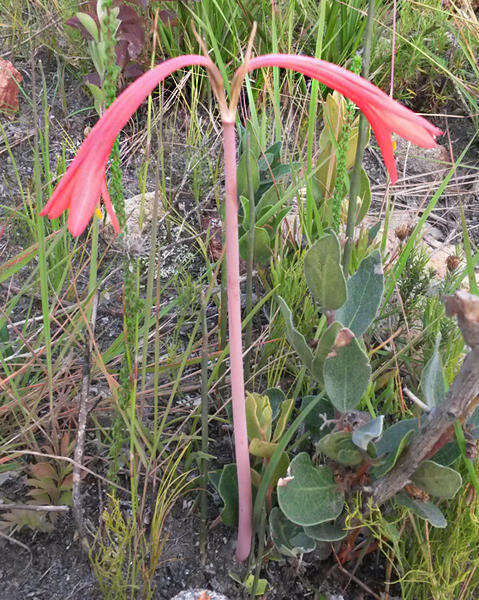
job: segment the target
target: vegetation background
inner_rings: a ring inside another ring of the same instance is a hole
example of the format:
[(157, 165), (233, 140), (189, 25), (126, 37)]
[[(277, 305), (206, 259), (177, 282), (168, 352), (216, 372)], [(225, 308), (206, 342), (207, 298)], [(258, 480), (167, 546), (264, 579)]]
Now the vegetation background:
[[(123, 8), (123, 28), (97, 23), (104, 58), (95, 53), (94, 37), (68, 21), (79, 11), (95, 15), (96, 3), (70, 0), (3, 0), (0, 6), (0, 55), (21, 73), (19, 110), (0, 115), (0, 496), (1, 540), (5, 561), (0, 574), (4, 598), (170, 598), (185, 586), (213, 587), (235, 599), (251, 587), (253, 570), (240, 572), (231, 564), (233, 532), (218, 519), (225, 498), (210, 485), (205, 513), (202, 475), (232, 462), (221, 223), (224, 185), (218, 114), (203, 71), (195, 68), (179, 72), (144, 103), (120, 136), (111, 158), (110, 189), (125, 234), (117, 238), (102, 215), (95, 217), (87, 233), (73, 240), (62, 218), (51, 223), (38, 214), (100, 111), (142, 70), (167, 58), (200, 51), (190, 25), (194, 23), (227, 81), (241, 62), (253, 22), (258, 24), (253, 53), (285, 52), (316, 56), (357, 71), (362, 59), (367, 0), (228, 0), (115, 2)], [(371, 138), (362, 163), (370, 183), (371, 203), (360, 225), (352, 256), (352, 271), (374, 247), (380, 250), (385, 272), (386, 301), (364, 342), (373, 368), (372, 381), (359, 409), (384, 414), (389, 425), (419, 413), (406, 389), (420, 395), (421, 374), (441, 333), (439, 349), (448, 385), (455, 379), (465, 346), (455, 324), (445, 316), (442, 297), (464, 286), (477, 295), (478, 220), (479, 26), (477, 4), (471, 0), (375, 1), (370, 80), (445, 131), (438, 150), (425, 152), (398, 139), (396, 153), (401, 177), (395, 186), (389, 184), (375, 139)], [(341, 133), (347, 125), (349, 149), (354, 151), (355, 112), (323, 86), (297, 74), (271, 69), (246, 80), (240, 104), (240, 160), (254, 146), (258, 154), (258, 185), (273, 189), (281, 201), (274, 216), (257, 213), (256, 227), (265, 226), (269, 239), (243, 265), (243, 279), (252, 268), (251, 297), (244, 291), (246, 386), (251, 393), (279, 387), (298, 406), (316, 387), (288, 343), (275, 295), (283, 297), (293, 313), (296, 327), (313, 346), (318, 337), (318, 315), (303, 276), (303, 255), (329, 225), (344, 232), (349, 162), (341, 167)], [(436, 530), (404, 509), (367, 523), (377, 551), (338, 568), (333, 558), (276, 561), (267, 546), (261, 574), (267, 598), (312, 597), (340, 591), (345, 598), (474, 599), (479, 588), (477, 469), (461, 455), (456, 465), (465, 483), (454, 499), (440, 505), (450, 525)], [(248, 204), (242, 203), (242, 236), (249, 232)], [(305, 448), (302, 432), (291, 444), (291, 453)], [(57, 507), (58, 511), (27, 510), (24, 504)], [(209, 424), (207, 450), (201, 427)], [(324, 165), (333, 171), (324, 185)]]

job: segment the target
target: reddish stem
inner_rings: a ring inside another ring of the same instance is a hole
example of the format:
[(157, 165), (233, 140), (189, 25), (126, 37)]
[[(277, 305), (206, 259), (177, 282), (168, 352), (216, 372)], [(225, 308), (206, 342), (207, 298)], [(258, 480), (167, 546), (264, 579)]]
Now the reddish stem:
[(250, 466), (245, 409), (245, 398), (243, 372), (243, 364), (239, 262), (237, 185), (236, 180), (236, 147), (234, 114), (223, 115), (223, 136), (225, 187), (225, 225), (229, 337), (230, 349), (231, 387), (235, 450), (238, 481), (239, 507), (238, 540), (236, 556), (239, 561), (244, 561), (250, 553), (252, 533), (252, 499)]

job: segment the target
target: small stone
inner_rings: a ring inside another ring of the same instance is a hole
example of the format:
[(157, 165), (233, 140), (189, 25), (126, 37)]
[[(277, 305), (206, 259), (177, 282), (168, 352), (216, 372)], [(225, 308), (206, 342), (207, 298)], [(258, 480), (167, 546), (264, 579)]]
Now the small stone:
[(18, 110), (18, 98), (19, 84), (23, 78), (11, 62), (0, 58), (0, 112), (12, 113)]
[(201, 589), (192, 589), (181, 592), (172, 598), (170, 600), (229, 600), (225, 595), (220, 594), (213, 591)]

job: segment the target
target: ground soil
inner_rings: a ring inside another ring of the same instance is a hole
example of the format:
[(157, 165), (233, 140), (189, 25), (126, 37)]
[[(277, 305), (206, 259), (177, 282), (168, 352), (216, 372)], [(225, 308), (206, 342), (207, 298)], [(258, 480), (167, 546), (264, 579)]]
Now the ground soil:
[[(2, 560), (0, 567), (0, 600), (101, 600), (102, 596), (86, 555), (76, 539), (70, 518), (62, 517), (53, 533), (26, 532), (16, 533), (15, 538), (28, 546), (30, 552), (4, 540), (0, 541)], [(231, 600), (244, 600), (244, 593), (240, 587), (230, 576), (230, 572), (241, 575), (243, 567), (234, 560), (235, 538), (232, 531), (220, 525), (208, 535), (208, 555), (204, 565), (199, 559), (196, 519), (190, 515), (182, 517), (182, 511), (176, 509), (169, 519), (167, 526), (169, 540), (166, 546), (162, 564), (156, 573), (153, 600), (169, 600), (180, 591), (191, 588), (207, 588), (226, 595)], [(327, 593), (346, 600), (369, 600), (373, 598), (333, 568), (331, 560), (321, 561), (314, 553), (304, 557), (303, 563), (287, 560), (279, 562), (270, 561), (261, 572), (270, 584), (267, 600), (280, 600), (310, 598), (314, 600), (318, 592)], [(367, 562), (356, 575), (378, 593), (384, 588), (384, 566), (381, 556)]]

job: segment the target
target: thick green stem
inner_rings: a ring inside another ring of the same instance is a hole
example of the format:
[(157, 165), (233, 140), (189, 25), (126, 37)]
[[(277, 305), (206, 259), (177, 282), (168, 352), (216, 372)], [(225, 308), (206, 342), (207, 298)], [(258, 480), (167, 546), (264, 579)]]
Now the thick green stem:
[[(352, 246), (354, 242), (354, 236), (357, 208), (357, 197), (359, 192), (361, 172), (363, 157), (366, 144), (369, 125), (367, 119), (361, 112), (359, 124), (358, 140), (353, 171), (351, 176), (349, 202), (346, 229), (346, 242), (343, 257), (344, 276), (348, 277), (350, 268)], [(369, 0), (365, 34), (362, 68), (362, 76), (367, 80), (369, 73), (373, 28), (375, 0)]]

